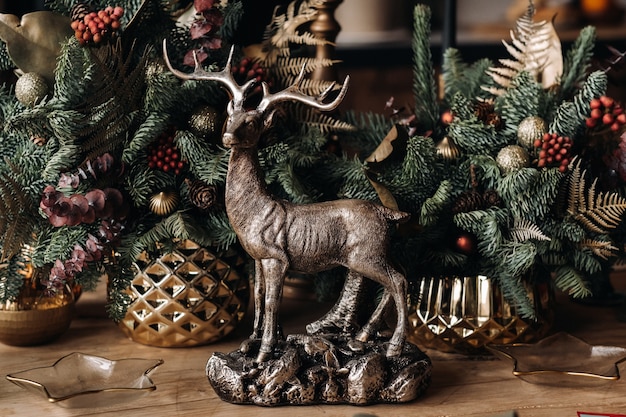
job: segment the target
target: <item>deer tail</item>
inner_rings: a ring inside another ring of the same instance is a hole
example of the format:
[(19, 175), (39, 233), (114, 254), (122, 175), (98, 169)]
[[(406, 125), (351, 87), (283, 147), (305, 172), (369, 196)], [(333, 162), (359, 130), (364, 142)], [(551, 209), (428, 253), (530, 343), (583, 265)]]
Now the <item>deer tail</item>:
[(385, 218), (390, 221), (401, 223), (408, 221), (411, 215), (409, 213), (393, 209), (383, 206), (379, 206), (380, 211)]

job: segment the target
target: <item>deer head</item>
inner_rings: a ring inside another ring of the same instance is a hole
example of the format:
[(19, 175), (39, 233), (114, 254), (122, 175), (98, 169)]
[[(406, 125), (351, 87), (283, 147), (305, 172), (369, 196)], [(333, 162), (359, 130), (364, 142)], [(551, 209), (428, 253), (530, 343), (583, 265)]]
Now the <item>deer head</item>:
[(171, 72), (178, 77), (184, 80), (203, 80), (220, 82), (229, 92), (231, 99), (227, 108), (228, 117), (224, 129), (222, 140), (224, 147), (255, 147), (263, 131), (271, 125), (273, 115), (277, 104), (287, 101), (294, 101), (303, 103), (322, 111), (332, 111), (341, 103), (346, 94), (349, 82), (349, 75), (345, 80), (338, 95), (331, 102), (323, 103), (334, 87), (334, 83), (316, 97), (309, 96), (301, 92), (300, 87), (304, 79), (305, 67), (303, 66), (294, 83), (285, 89), (276, 93), (270, 93), (267, 83), (262, 82), (262, 98), (256, 108), (247, 109), (244, 105), (248, 94), (256, 84), (256, 80), (252, 79), (242, 85), (238, 84), (231, 73), (231, 64), (234, 48), (231, 48), (227, 62), (222, 71), (214, 72), (208, 72), (202, 69), (194, 53), (195, 67), (193, 73), (184, 73), (172, 67), (167, 54), (166, 42), (164, 39), (163, 48), (165, 61)]

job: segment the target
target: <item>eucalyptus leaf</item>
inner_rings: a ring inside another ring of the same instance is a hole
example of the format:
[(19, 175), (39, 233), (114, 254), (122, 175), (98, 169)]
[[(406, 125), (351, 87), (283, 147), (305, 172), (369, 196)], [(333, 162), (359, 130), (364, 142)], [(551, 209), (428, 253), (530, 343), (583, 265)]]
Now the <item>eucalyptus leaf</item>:
[(34, 72), (41, 75), (51, 87), (54, 81), (54, 73), (57, 58), (60, 54), (61, 46), (69, 37), (73, 36), (73, 31), (70, 26), (70, 18), (57, 13), (46, 11), (38, 11), (23, 15), (21, 19), (15, 15), (7, 14), (0, 14), (0, 39), (6, 43), (9, 55), (16, 67), (25, 73)]

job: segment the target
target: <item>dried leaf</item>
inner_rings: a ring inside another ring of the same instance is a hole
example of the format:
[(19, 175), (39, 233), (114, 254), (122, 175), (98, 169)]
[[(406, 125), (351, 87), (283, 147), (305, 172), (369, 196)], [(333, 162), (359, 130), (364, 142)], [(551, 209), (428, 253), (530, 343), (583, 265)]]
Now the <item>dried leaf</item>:
[(401, 159), (404, 157), (408, 140), (408, 134), (404, 128), (398, 129), (396, 125), (394, 125), (372, 154), (366, 158), (366, 162), (373, 164), (377, 164), (382, 162), (389, 158), (392, 159)]
[(368, 171), (366, 175), (372, 185), (378, 196), (383, 206), (387, 207), (392, 209), (399, 210), (399, 208), (396, 200), (392, 193), (383, 185), (374, 179), (372, 174)]
[(44, 77), (49, 84), (53, 86), (56, 61), (61, 49), (61, 44), (74, 34), (70, 26), (70, 18), (53, 12), (45, 11), (39, 11), (23, 15), (21, 21), (16, 15), (0, 14), (0, 38), (6, 43), (9, 56), (17, 67), (25, 73), (34, 72)]

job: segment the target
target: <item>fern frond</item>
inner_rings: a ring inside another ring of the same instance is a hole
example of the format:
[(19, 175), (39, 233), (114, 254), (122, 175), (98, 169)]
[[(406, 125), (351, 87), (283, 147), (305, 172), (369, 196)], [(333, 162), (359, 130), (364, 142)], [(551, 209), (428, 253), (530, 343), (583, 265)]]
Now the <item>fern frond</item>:
[(591, 186), (587, 188), (585, 178), (586, 170), (581, 170), (578, 162), (570, 174), (568, 214), (586, 229), (589, 231), (602, 234), (608, 233), (608, 230), (617, 227), (621, 222), (622, 216), (626, 210), (626, 199), (615, 192), (600, 193), (596, 194), (596, 189), (597, 179), (594, 180)]
[(513, 224), (509, 230), (509, 237), (512, 241), (517, 242), (523, 242), (529, 240), (534, 240), (547, 241), (551, 240), (550, 237), (546, 236), (538, 226), (529, 220), (523, 219), (515, 218)]
[(586, 248), (590, 250), (597, 256), (601, 258), (606, 260), (615, 256), (618, 250), (618, 248), (613, 245), (611, 241), (602, 241), (594, 239), (583, 239), (580, 243), (581, 248)]

